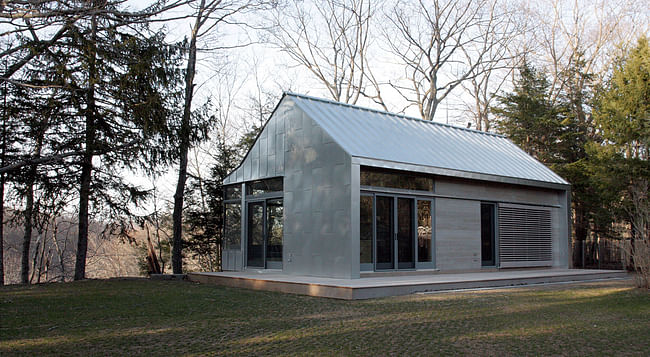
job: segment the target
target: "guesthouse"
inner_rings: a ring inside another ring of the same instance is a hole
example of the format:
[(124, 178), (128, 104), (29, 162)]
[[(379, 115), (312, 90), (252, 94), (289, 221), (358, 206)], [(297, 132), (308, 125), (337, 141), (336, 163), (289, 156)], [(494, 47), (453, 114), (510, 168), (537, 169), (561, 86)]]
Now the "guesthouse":
[(284, 274), (353, 279), (384, 272), (416, 271), (423, 274), (447, 271), (470, 271), (538, 267), (567, 268), (569, 263), (569, 211), (570, 184), (502, 136), (292, 93), (285, 93), (242, 163), (225, 179), (225, 239), (222, 257), (224, 270), (281, 270)]

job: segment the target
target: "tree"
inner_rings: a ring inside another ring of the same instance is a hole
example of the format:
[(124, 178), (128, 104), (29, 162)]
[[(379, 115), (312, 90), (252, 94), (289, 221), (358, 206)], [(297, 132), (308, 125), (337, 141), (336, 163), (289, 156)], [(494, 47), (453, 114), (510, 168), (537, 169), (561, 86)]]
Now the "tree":
[[(292, 0), (286, 6), (278, 8), (273, 17), (273, 26), (269, 30), (275, 44), (297, 64), (307, 69), (326, 89), (330, 97), (334, 100), (352, 104), (356, 104), (360, 97), (365, 96), (371, 99), (386, 109), (379, 86), (369, 66), (370, 35), (371, 21), (375, 14), (375, 6), (371, 0), (329, 0), (308, 2)], [(368, 84), (374, 87), (374, 94), (370, 94), (367, 88)]]
[(530, 3), (529, 14), (531, 20), (528, 28), (526, 42), (536, 60), (535, 64), (544, 68), (550, 76), (551, 84), (550, 98), (554, 102), (559, 99), (563, 92), (574, 87), (578, 92), (583, 90), (580, 82), (569, 83), (563, 74), (578, 61), (582, 61), (584, 72), (593, 74), (593, 85), (601, 85), (612, 63), (621, 49), (620, 45), (631, 43), (638, 32), (648, 31), (648, 7), (639, 2), (622, 0), (618, 1), (598, 0), (586, 7), (582, 2), (571, 0), (554, 0), (550, 2)]
[[(173, 233), (172, 266), (174, 274), (181, 274), (183, 270), (182, 266), (183, 226), (183, 209), (187, 176), (188, 154), (193, 145), (204, 140), (207, 136), (207, 130), (210, 125), (205, 116), (192, 123), (192, 108), (194, 95), (197, 55), (199, 48), (198, 41), (207, 35), (218, 26), (224, 23), (231, 17), (250, 8), (261, 5), (256, 2), (249, 1), (201, 0), (195, 3), (194, 23), (192, 27), (187, 50), (188, 55), (185, 73), (185, 80), (183, 112), (178, 132), (174, 135), (178, 136), (178, 178), (174, 198), (174, 205), (172, 217), (173, 223)], [(208, 50), (210, 46), (203, 50)]]
[(525, 61), (519, 69), (519, 77), (516, 81), (512, 93), (503, 95), (496, 98), (500, 106), (492, 107), (492, 112), (501, 118), (497, 125), (498, 130), (508, 136), (511, 140), (525, 151), (545, 163), (552, 163), (556, 158), (557, 143), (559, 137), (560, 123), (558, 119), (558, 111), (550, 102), (548, 96), (550, 85), (545, 76)]
[[(178, 80), (178, 49), (166, 44), (162, 33), (152, 34), (146, 25), (127, 21), (130, 15), (119, 8), (121, 0), (90, 4), (99, 10), (75, 23), (67, 36), (47, 51), (51, 71), (61, 74), (61, 87), (66, 89), (71, 104), (65, 109), (73, 114), (73, 119), (66, 123), (64, 140), (67, 151), (81, 152), (80, 160), (72, 162), (78, 168), (79, 216), (75, 280), (85, 279), (85, 270), (90, 210), (104, 210), (115, 220), (130, 216), (129, 205), (141, 202), (147, 193), (129, 184), (123, 179), (122, 170), (153, 170), (167, 159), (167, 154), (159, 149), (167, 148), (163, 133), (167, 130), (167, 118), (173, 114)], [(120, 230), (126, 226), (118, 224), (110, 226)], [(115, 14), (124, 14), (124, 20)]]
[[(17, 114), (20, 110), (14, 103), (15, 96), (10, 92), (15, 89), (5, 81), (0, 86), (0, 99), (2, 102), (0, 133), (0, 167), (4, 166), (9, 162), (14, 161), (19, 152), (17, 145), (21, 140), (19, 138), (19, 131), (20, 123), (16, 120)], [(0, 175), (0, 285), (4, 285), (5, 281), (4, 258), (4, 234), (5, 212), (5, 188), (8, 181), (12, 179), (8, 173), (2, 172)], [(5, 57), (4, 64), (5, 71), (8, 66), (8, 62)]]
[(617, 61), (614, 71), (606, 89), (599, 98), (599, 104), (596, 117), (598, 125), (606, 139), (618, 147), (627, 159), (638, 159), (647, 161), (650, 157), (650, 45), (647, 37), (643, 36), (638, 39), (637, 45), (624, 56)]
[(650, 155), (650, 54), (649, 40), (645, 35), (637, 40), (637, 45), (617, 60), (613, 73), (606, 86), (599, 94), (596, 101), (595, 120), (606, 142), (621, 159), (625, 170), (617, 179), (626, 186), (619, 190), (619, 201), (622, 201), (626, 215), (624, 219), (631, 223), (632, 243), (631, 251), (633, 264), (641, 279), (640, 286), (648, 287), (648, 272), (650, 268), (650, 259), (647, 221), (648, 217), (648, 180), (650, 176), (650, 166), (648, 162)]
[(506, 45), (512, 35), (512, 30), (508, 24), (508, 13), (497, 11), (490, 1), (480, 0), (461, 2), (437, 0), (431, 4), (421, 0), (415, 2), (401, 1), (397, 3), (386, 17), (386, 22), (392, 25), (384, 34), (385, 41), (390, 46), (391, 52), (404, 64), (405, 82), (391, 82), (392, 87), (412, 106), (416, 106), (422, 119), (433, 120), (439, 104), (457, 87), (466, 81), (476, 78), (492, 68), (504, 58)]

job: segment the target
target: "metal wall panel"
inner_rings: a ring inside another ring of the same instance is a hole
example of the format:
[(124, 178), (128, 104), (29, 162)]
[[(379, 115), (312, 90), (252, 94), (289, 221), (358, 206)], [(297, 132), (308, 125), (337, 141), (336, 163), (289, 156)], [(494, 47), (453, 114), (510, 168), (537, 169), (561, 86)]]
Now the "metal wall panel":
[(480, 201), (458, 200), (452, 199), (436, 198), (434, 202), (435, 206), (435, 228), (435, 255), (436, 267), (442, 271), (457, 270), (472, 270), (481, 268), (481, 240)]
[(354, 256), (352, 231), (351, 196), (350, 174), (351, 166), (350, 157), (317, 125), (303, 111), (296, 108), (287, 118), (285, 122), (286, 133), (284, 170), (285, 210), (284, 256), (283, 272), (290, 274), (343, 278), (354, 278), (359, 276), (359, 256)]
[(293, 102), (288, 100), (282, 102), (267, 122), (254, 144), (238, 167), (223, 181), (226, 184), (239, 183), (252, 180), (283, 176), (284, 172), (284, 149), (286, 118), (288, 114), (294, 106)]

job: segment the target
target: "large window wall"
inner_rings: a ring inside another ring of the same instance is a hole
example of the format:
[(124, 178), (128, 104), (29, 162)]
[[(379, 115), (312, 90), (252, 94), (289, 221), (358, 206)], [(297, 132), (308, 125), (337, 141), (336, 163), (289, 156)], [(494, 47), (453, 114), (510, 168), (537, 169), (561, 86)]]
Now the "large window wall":
[(433, 200), (434, 181), (431, 176), (408, 172), (361, 167), (360, 224), (360, 271), (411, 269), (434, 269)]
[[(283, 203), (283, 177), (253, 181), (244, 183), (245, 193), (242, 202), (242, 184), (225, 186), (224, 191), (225, 202), (224, 209), (224, 236), (225, 240), (224, 249), (239, 250), (243, 249), (243, 266), (255, 268), (276, 269), (282, 269), (283, 243), (283, 224), (284, 220)], [(242, 218), (246, 219), (242, 225)], [(242, 226), (245, 231), (242, 235)], [(244, 236), (243, 245), (241, 240)]]

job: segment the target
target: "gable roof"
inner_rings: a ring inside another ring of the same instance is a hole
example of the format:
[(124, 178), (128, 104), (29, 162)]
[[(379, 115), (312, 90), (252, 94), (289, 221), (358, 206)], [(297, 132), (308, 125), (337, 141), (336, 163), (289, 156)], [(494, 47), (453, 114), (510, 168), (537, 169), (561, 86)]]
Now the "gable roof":
[(293, 93), (285, 93), (280, 103), (288, 97), (326, 132), (352, 157), (429, 167), (466, 173), (518, 179), (532, 183), (536, 182), (560, 185), (569, 185), (565, 180), (503, 136), (429, 121)]

